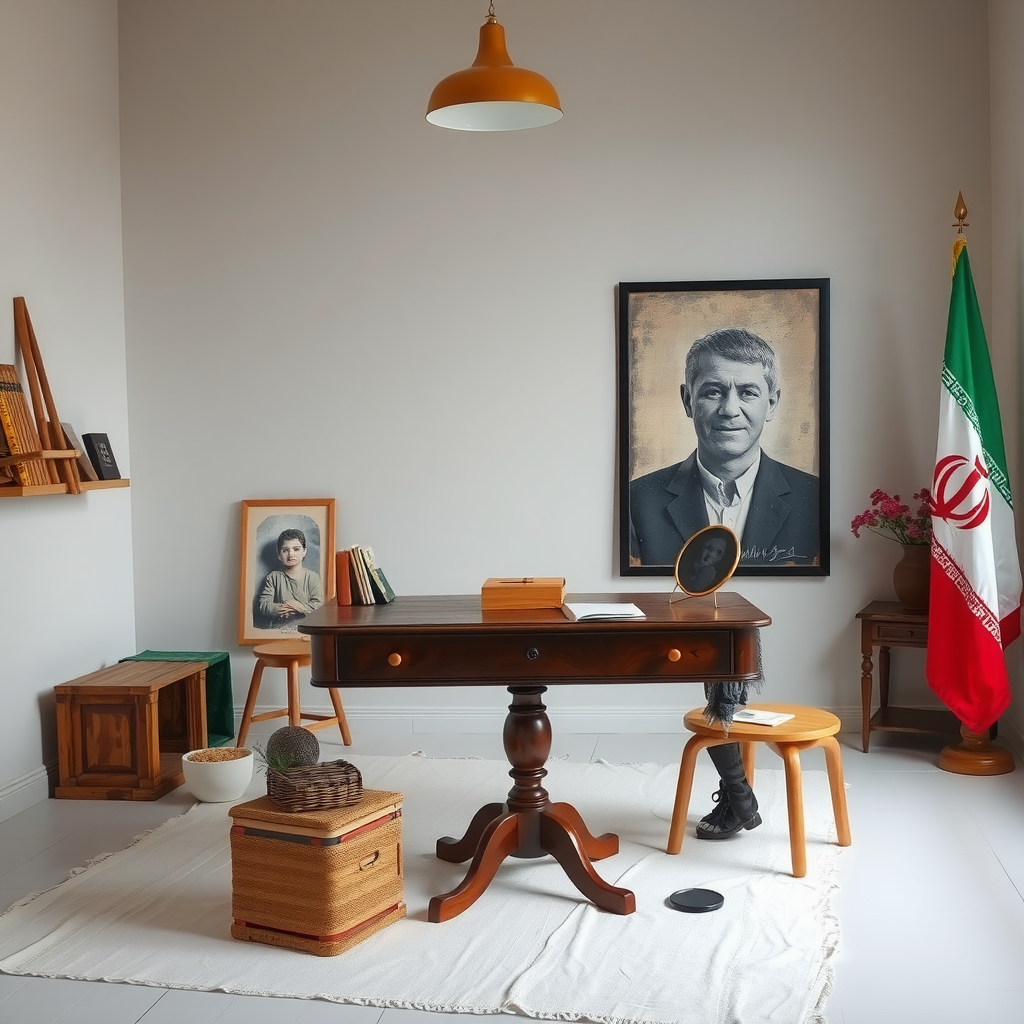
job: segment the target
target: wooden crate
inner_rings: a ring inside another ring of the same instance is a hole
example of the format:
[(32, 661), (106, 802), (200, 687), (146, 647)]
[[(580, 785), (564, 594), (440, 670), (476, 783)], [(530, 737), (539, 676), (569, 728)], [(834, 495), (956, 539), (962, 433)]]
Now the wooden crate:
[(60, 780), (55, 792), (57, 798), (154, 800), (184, 783), (181, 754), (206, 746), (205, 662), (123, 662), (54, 687)]
[(344, 808), (293, 813), (286, 811), (267, 796), (231, 807), (232, 937), (291, 948), (325, 956), (338, 955), (405, 915), (401, 837), (401, 793), (366, 789), (361, 802)]

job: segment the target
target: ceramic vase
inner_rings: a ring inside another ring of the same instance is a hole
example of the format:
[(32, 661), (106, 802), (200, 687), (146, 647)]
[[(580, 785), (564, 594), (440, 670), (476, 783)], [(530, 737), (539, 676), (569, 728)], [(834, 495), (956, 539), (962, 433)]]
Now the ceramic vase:
[(931, 557), (930, 544), (902, 545), (903, 556), (893, 570), (893, 584), (896, 595), (905, 611), (916, 613), (926, 612), (928, 608), (930, 579)]
[(181, 758), (185, 785), (197, 799), (203, 802), (224, 802), (241, 800), (252, 778), (254, 764), (252, 751), (246, 748), (205, 748), (187, 753)]

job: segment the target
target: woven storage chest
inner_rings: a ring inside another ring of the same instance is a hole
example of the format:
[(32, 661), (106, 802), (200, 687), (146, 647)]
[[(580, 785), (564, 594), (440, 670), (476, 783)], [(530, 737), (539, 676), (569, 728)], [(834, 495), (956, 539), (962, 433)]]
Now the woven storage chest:
[(360, 803), (337, 809), (291, 813), (265, 797), (231, 807), (232, 937), (302, 950), (324, 956), (337, 955), (405, 915), (401, 837), (401, 793), (366, 789)]

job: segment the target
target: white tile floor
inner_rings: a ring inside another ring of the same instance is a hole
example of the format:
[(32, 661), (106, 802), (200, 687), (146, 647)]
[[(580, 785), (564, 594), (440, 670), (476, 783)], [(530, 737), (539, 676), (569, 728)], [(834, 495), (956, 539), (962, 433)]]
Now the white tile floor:
[[(835, 988), (827, 1007), (828, 1024), (1022, 1024), (1024, 1012), (1024, 769), (1002, 777), (980, 778), (947, 775), (933, 766), (940, 738), (873, 735), (871, 754), (861, 753), (858, 736), (841, 736), (854, 845), (840, 857), (839, 886), (834, 902), (842, 933)], [(5, 1024), (270, 1024), (467, 1024), (480, 1018), (289, 999), (267, 999), (85, 982), (0, 976), (0, 1023)], [(189, 807), (190, 797), (180, 789), (154, 804), (48, 800), (0, 823), (0, 902), (4, 907), (25, 894), (58, 884), (73, 869), (99, 853), (124, 848), (134, 836)], [(681, 735), (562, 735), (556, 737), (552, 755), (577, 760), (678, 762)], [(417, 749), (436, 756), (476, 756), (505, 759), (497, 735), (357, 736), (352, 753), (404, 754)], [(824, 769), (820, 750), (804, 755), (805, 769)], [(758, 762), (761, 767), (778, 767), (777, 758), (765, 751)], [(343, 756), (342, 749), (325, 745), (325, 756)]]

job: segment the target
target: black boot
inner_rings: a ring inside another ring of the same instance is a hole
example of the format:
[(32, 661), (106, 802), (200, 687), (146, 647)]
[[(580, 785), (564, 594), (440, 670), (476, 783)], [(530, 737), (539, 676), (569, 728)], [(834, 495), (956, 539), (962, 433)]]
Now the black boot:
[(696, 830), (696, 838), (713, 840), (726, 838), (744, 829), (749, 830), (761, 824), (756, 798), (746, 779), (738, 742), (707, 747), (708, 753), (721, 776), (721, 785), (712, 798), (718, 806), (698, 823)]

